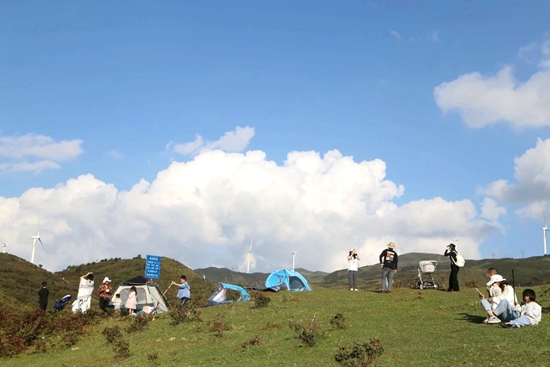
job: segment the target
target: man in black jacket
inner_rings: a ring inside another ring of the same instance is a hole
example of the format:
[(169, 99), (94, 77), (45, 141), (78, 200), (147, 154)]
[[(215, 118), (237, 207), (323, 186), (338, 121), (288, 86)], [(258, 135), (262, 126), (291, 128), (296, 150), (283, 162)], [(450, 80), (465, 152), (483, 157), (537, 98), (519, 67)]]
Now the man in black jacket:
[(45, 311), (47, 306), (49, 294), (49, 289), (47, 288), (47, 284), (46, 282), (42, 282), (42, 286), (40, 290), (38, 291), (39, 301), (39, 306), (41, 310)]
[(394, 251), (395, 243), (391, 241), (387, 246), (387, 248), (380, 255), (380, 264), (382, 269), (381, 292), (391, 293), (394, 274), (398, 273), (397, 272), (398, 260), (398, 254)]

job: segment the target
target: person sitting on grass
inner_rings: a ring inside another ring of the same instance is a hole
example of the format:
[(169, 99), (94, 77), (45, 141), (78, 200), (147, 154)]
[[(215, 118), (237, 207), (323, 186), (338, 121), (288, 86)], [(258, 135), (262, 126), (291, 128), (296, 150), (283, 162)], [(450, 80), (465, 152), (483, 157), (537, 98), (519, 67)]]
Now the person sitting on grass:
[(487, 324), (495, 324), (503, 322), (507, 322), (516, 319), (519, 315), (519, 310), (515, 307), (518, 305), (514, 290), (500, 274), (492, 275), (490, 280), (487, 284), (487, 286), (495, 287), (499, 287), (502, 292), (500, 296), (493, 296), (486, 299), (482, 293), (478, 293), (481, 299), (481, 304), (488, 316), (484, 323)]
[(509, 328), (513, 327), (518, 328), (531, 325), (537, 325), (541, 321), (542, 313), (542, 309), (540, 305), (536, 301), (536, 295), (534, 290), (530, 289), (525, 289), (522, 294), (525, 304), (521, 306), (520, 316), (514, 320), (501, 324), (502, 327)]
[[(498, 287), (487, 286), (487, 290), (489, 297), (497, 297), (501, 295), (502, 294), (502, 290)], [(486, 275), (489, 280), (493, 275), (497, 275), (498, 273), (498, 269), (492, 267), (487, 269), (487, 271)]]

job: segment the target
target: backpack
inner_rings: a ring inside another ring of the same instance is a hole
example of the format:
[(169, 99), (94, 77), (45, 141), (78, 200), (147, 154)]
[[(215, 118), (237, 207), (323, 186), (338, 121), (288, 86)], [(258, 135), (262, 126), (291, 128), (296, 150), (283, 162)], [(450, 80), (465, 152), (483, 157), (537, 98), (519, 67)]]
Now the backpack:
[(465, 259), (464, 258), (460, 253), (456, 252), (456, 261), (454, 262), (456, 266), (460, 267), (464, 267), (465, 263)]

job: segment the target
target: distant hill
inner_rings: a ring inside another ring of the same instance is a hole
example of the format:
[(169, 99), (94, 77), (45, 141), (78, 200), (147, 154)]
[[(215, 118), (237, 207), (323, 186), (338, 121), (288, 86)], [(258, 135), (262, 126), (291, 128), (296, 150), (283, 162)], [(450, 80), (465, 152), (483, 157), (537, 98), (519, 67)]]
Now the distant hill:
[[(43, 280), (48, 282), (50, 293), (48, 308), (52, 308), (55, 301), (67, 294), (71, 294), (74, 301), (78, 291), (79, 277), (92, 270), (95, 276), (95, 283), (92, 306), (98, 307), (97, 289), (106, 275), (112, 280), (112, 285), (115, 290), (121, 282), (140, 275), (144, 276), (145, 259), (138, 257), (131, 259), (106, 259), (96, 262), (67, 267), (64, 271), (52, 273), (14, 255), (0, 253), (0, 279), (2, 279), (0, 289), (0, 306), (11, 308), (23, 308), (30, 309), (38, 307), (37, 293)], [(205, 300), (217, 286), (179, 262), (169, 258), (162, 258), (160, 279), (154, 280), (164, 293), (172, 280), (178, 282), (181, 274), (186, 275), (191, 288), (192, 298)], [(173, 287), (165, 294), (172, 303), (176, 300), (177, 287)]]
[[(226, 268), (209, 267), (209, 268), (194, 269), (196, 273), (215, 283), (222, 283), (220, 282), (245, 286), (253, 286), (264, 285), (266, 278), (272, 273), (267, 273), (257, 272), (248, 274), (246, 273), (236, 272)], [(305, 277), (310, 284), (322, 282), (328, 273), (317, 271), (311, 271), (297, 267), (295, 270)]]
[[(493, 267), (497, 268), (501, 274), (511, 282), (512, 278), (512, 271), (514, 269), (515, 285), (528, 286), (546, 284), (550, 282), (550, 256), (524, 258), (522, 259), (513, 259), (509, 258), (499, 259), (466, 260), (466, 266), (459, 271), (459, 281), (463, 284), (467, 282), (477, 282), (480, 287), (484, 287), (487, 280), (485, 275), (488, 268)], [(408, 253), (399, 256), (399, 271), (394, 280), (402, 282), (402, 286), (406, 286), (418, 276), (418, 263), (422, 260), (437, 260), (438, 264), (434, 277), (443, 289), (448, 286), (448, 278), (450, 271), (450, 264), (449, 259), (441, 255), (424, 253)], [(360, 267), (358, 276), (360, 285), (364, 287), (379, 287), (381, 272), (379, 264)], [(342, 269), (329, 274), (324, 278), (323, 285), (330, 286), (347, 283), (347, 269)]]

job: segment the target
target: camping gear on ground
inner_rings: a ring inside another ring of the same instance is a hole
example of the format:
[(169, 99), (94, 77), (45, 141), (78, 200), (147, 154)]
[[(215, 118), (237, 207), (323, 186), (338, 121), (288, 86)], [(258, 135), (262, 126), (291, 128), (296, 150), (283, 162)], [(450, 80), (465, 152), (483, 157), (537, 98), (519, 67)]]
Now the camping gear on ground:
[[(246, 302), (250, 300), (250, 296), (248, 292), (243, 288), (239, 286), (225, 283), (220, 283), (219, 287), (211, 294), (205, 307), (209, 306), (213, 306), (235, 302)], [(239, 296), (236, 300), (232, 299), (231, 295), (237, 295)], [(240, 293), (234, 293), (238, 291)]]
[(284, 269), (280, 269), (282, 270), (277, 270), (268, 276), (265, 282), (265, 287), (267, 288), (280, 287), (285, 286), (287, 290), (292, 291), (312, 291), (312, 290), (308, 282), (301, 274), (294, 270)]
[(419, 262), (417, 279), (416, 277), (415, 282), (415, 287), (421, 289), (430, 289), (428, 288), (438, 289), (439, 287), (433, 277), (438, 263), (438, 261), (434, 260), (425, 260)]
[(136, 294), (137, 301), (135, 313), (143, 311), (146, 306), (151, 307), (146, 309), (147, 311), (160, 313), (168, 311), (169, 304), (167, 300), (163, 295), (158, 286), (158, 285), (141, 276), (137, 276), (122, 283), (114, 293), (110, 299), (108, 307), (110, 308), (114, 308), (114, 301), (116, 297), (116, 294), (120, 294), (122, 305), (121, 312), (126, 310), (124, 306), (127, 300), (132, 286), (136, 288), (137, 296)]
[(67, 295), (63, 297), (59, 300), (60, 301), (55, 302), (53, 306), (55, 310), (55, 312), (58, 312), (64, 309), (65, 305), (71, 300), (71, 295)]

